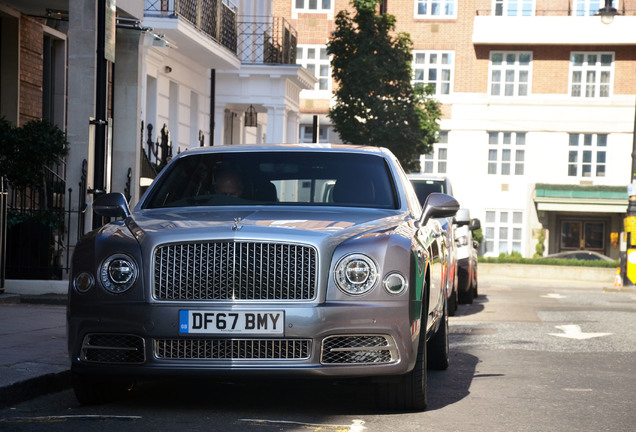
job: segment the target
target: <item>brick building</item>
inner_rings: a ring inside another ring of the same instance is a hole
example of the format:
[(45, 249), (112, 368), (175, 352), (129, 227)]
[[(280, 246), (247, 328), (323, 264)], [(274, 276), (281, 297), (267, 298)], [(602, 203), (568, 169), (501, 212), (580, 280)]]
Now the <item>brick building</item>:
[[(582, 249), (594, 250), (618, 259), (620, 246), (617, 240), (627, 203), (626, 187), (631, 177), (631, 156), (635, 124), (636, 65), (636, 0), (613, 1), (618, 14), (606, 23), (596, 14), (605, 4), (600, 0), (383, 0), (382, 8), (397, 18), (397, 31), (409, 33), (413, 43), (413, 81), (435, 84), (437, 98), (443, 105), (440, 140), (432, 154), (422, 156), (422, 171), (450, 177), (459, 202), (481, 220), (484, 234), (481, 253), (488, 256), (516, 252), (532, 257), (543, 228), (545, 253)], [(298, 32), (298, 60), (319, 78), (314, 90), (302, 91), (299, 140), (311, 141), (314, 115), (319, 117), (319, 141), (338, 142), (327, 116), (333, 86), (325, 49), (337, 12), (351, 6), (349, 0), (274, 0), (275, 14), (288, 17)]]

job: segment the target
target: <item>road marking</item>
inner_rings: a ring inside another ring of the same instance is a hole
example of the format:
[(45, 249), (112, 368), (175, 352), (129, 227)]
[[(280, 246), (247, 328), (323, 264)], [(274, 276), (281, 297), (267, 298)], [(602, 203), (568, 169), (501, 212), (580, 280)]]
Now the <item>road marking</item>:
[(238, 421), (250, 423), (255, 425), (259, 424), (274, 425), (278, 424), (281, 425), (295, 425), (312, 430), (317, 431), (342, 432), (361, 432), (367, 429), (363, 426), (365, 422), (363, 420), (355, 419), (353, 420), (351, 425), (340, 425), (320, 424), (316, 424), (283, 420), (246, 419), (241, 419)]
[(543, 298), (560, 299), (566, 298), (567, 297), (557, 293), (548, 293), (550, 294), (540, 296)]
[(579, 325), (563, 325), (559, 326), (554, 327), (564, 332), (562, 333), (550, 333), (550, 335), (560, 337), (582, 340), (606, 336), (613, 334), (614, 333), (583, 333)]
[(63, 415), (61, 416), (50, 416), (28, 417), (17, 417), (0, 419), (0, 423), (30, 423), (35, 422), (39, 423), (62, 422), (69, 420), (131, 420), (135, 421), (143, 418), (138, 416), (101, 415)]

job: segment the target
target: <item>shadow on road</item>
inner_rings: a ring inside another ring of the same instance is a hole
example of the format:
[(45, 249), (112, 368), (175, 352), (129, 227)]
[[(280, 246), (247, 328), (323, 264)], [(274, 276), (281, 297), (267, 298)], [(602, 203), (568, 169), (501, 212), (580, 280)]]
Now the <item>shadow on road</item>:
[(472, 304), (460, 304), (454, 316), (458, 317), (472, 315), (477, 314), (481, 312), (485, 309), (485, 303), (488, 303), (488, 296), (484, 295), (485, 294), (480, 294), (478, 298), (474, 299)]
[(466, 353), (450, 350), (451, 362), (449, 368), (445, 371), (429, 371), (428, 376), (428, 407), (427, 411), (437, 410), (458, 402), (469, 395), (469, 389), (475, 374), (476, 367), (479, 361), (477, 357)]

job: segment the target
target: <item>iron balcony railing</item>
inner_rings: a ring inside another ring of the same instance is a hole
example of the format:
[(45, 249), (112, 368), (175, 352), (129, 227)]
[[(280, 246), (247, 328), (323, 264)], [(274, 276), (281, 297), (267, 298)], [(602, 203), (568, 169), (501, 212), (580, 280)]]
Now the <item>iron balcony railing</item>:
[(185, 20), (223, 46), (236, 53), (237, 47), (237, 16), (238, 8), (232, 0), (145, 0), (144, 16), (175, 17)]
[(238, 54), (243, 64), (296, 64), (296, 55), (298, 35), (296, 30), (284, 17), (256, 17), (242, 16), (238, 26), (239, 37)]

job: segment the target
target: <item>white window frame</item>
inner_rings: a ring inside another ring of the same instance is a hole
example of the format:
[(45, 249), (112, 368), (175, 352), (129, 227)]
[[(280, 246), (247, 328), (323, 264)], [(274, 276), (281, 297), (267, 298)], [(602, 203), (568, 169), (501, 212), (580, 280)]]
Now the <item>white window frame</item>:
[[(488, 87), (489, 95), (495, 97), (527, 97), (531, 95), (532, 76), (533, 54), (531, 51), (491, 51), (489, 61), (489, 80)], [(495, 63), (492, 58), (501, 55), (501, 63)], [(512, 94), (506, 94), (509, 89), (512, 89)], [(521, 64), (522, 61), (526, 61), (527, 57), (527, 64)], [(498, 87), (498, 93), (494, 90)], [(525, 81), (522, 80), (525, 75)]]
[[(574, 98), (593, 99), (603, 99), (612, 97), (613, 93), (615, 70), (615, 52), (611, 51), (605, 52), (584, 52), (572, 51), (570, 57), (569, 89), (570, 97)], [(603, 59), (611, 55), (611, 61), (609, 65), (603, 63)], [(592, 66), (589, 61), (595, 61)]]
[[(413, 78), (413, 86), (421, 84), (425, 85), (434, 83), (436, 96), (444, 96), (452, 94), (453, 88), (455, 61), (455, 53), (452, 51), (430, 50), (417, 50), (413, 52), (412, 64)], [(443, 79), (443, 73), (448, 70), (448, 79)], [(431, 71), (436, 74), (436, 78), (432, 80), (430, 78)], [(444, 85), (448, 85), (448, 92), (442, 92)], [(442, 63), (446, 59), (449, 63)], [(421, 77), (417, 76), (420, 74), (421, 70)]]
[[(458, 0), (414, 0), (414, 19), (457, 19)], [(449, 7), (452, 7), (451, 13), (446, 13)], [(435, 12), (439, 9), (439, 13)]]
[[(302, 49), (302, 59), (298, 54), (297, 57), (296, 63), (308, 69), (308, 64), (315, 65), (319, 73), (322, 65), (327, 67), (327, 75), (319, 75), (315, 77), (319, 79), (313, 90), (303, 90), (303, 92), (310, 92), (310, 95), (303, 93), (306, 97), (316, 98), (315, 99), (324, 98), (329, 99), (331, 96), (332, 87), (331, 68), (331, 56), (327, 54), (327, 59), (320, 59), (320, 52), (322, 49), (326, 53), (327, 45), (315, 44), (298, 44), (297, 49)], [(308, 49), (313, 49), (316, 56), (314, 59), (308, 59), (307, 56)], [(325, 79), (327, 84), (327, 89), (320, 89), (320, 79)]]
[[(604, 0), (574, 0), (573, 4), (572, 13), (575, 16), (593, 16), (597, 13), (599, 9), (603, 8), (605, 3)], [(612, 5), (617, 9), (619, 9), (619, 0), (615, 0)]]
[(567, 177), (580, 179), (601, 178), (606, 177), (608, 169), (608, 134), (570, 133), (568, 145), (568, 162)]
[(440, 131), (439, 136), (439, 142), (434, 144), (432, 152), (420, 157), (420, 172), (428, 174), (446, 174), (448, 170), (448, 131)]
[[(312, 139), (313, 133), (313, 124), (300, 124), (299, 131), (299, 143), (313, 143)], [(329, 132), (330, 128), (329, 125), (319, 125), (318, 128), (319, 133), (318, 136), (318, 143), (329, 143)]]
[[(494, 16), (534, 16), (536, 11), (536, 4), (535, 0), (493, 0), (493, 7), (492, 12)], [(530, 9), (528, 13), (523, 13), (528, 10), (523, 7), (529, 5)]]
[[(292, 14), (305, 13), (325, 13), (333, 15), (334, 11), (334, 4), (336, 0), (292, 0)], [(327, 8), (324, 7), (324, 1), (329, 1), (329, 7)], [(313, 4), (317, 7), (312, 8)], [(299, 8), (300, 2), (302, 4)]]
[(522, 176), (525, 174), (525, 155), (527, 132), (506, 131), (502, 132), (492, 131), (488, 133), (489, 146), (488, 144), (488, 164), (487, 175)]
[(513, 252), (518, 252), (523, 255), (525, 241), (524, 216), (524, 210), (520, 209), (486, 209), (486, 216), (483, 221), (483, 228), (484, 238), (483, 240), (485, 256), (498, 256), (502, 253), (509, 254)]

